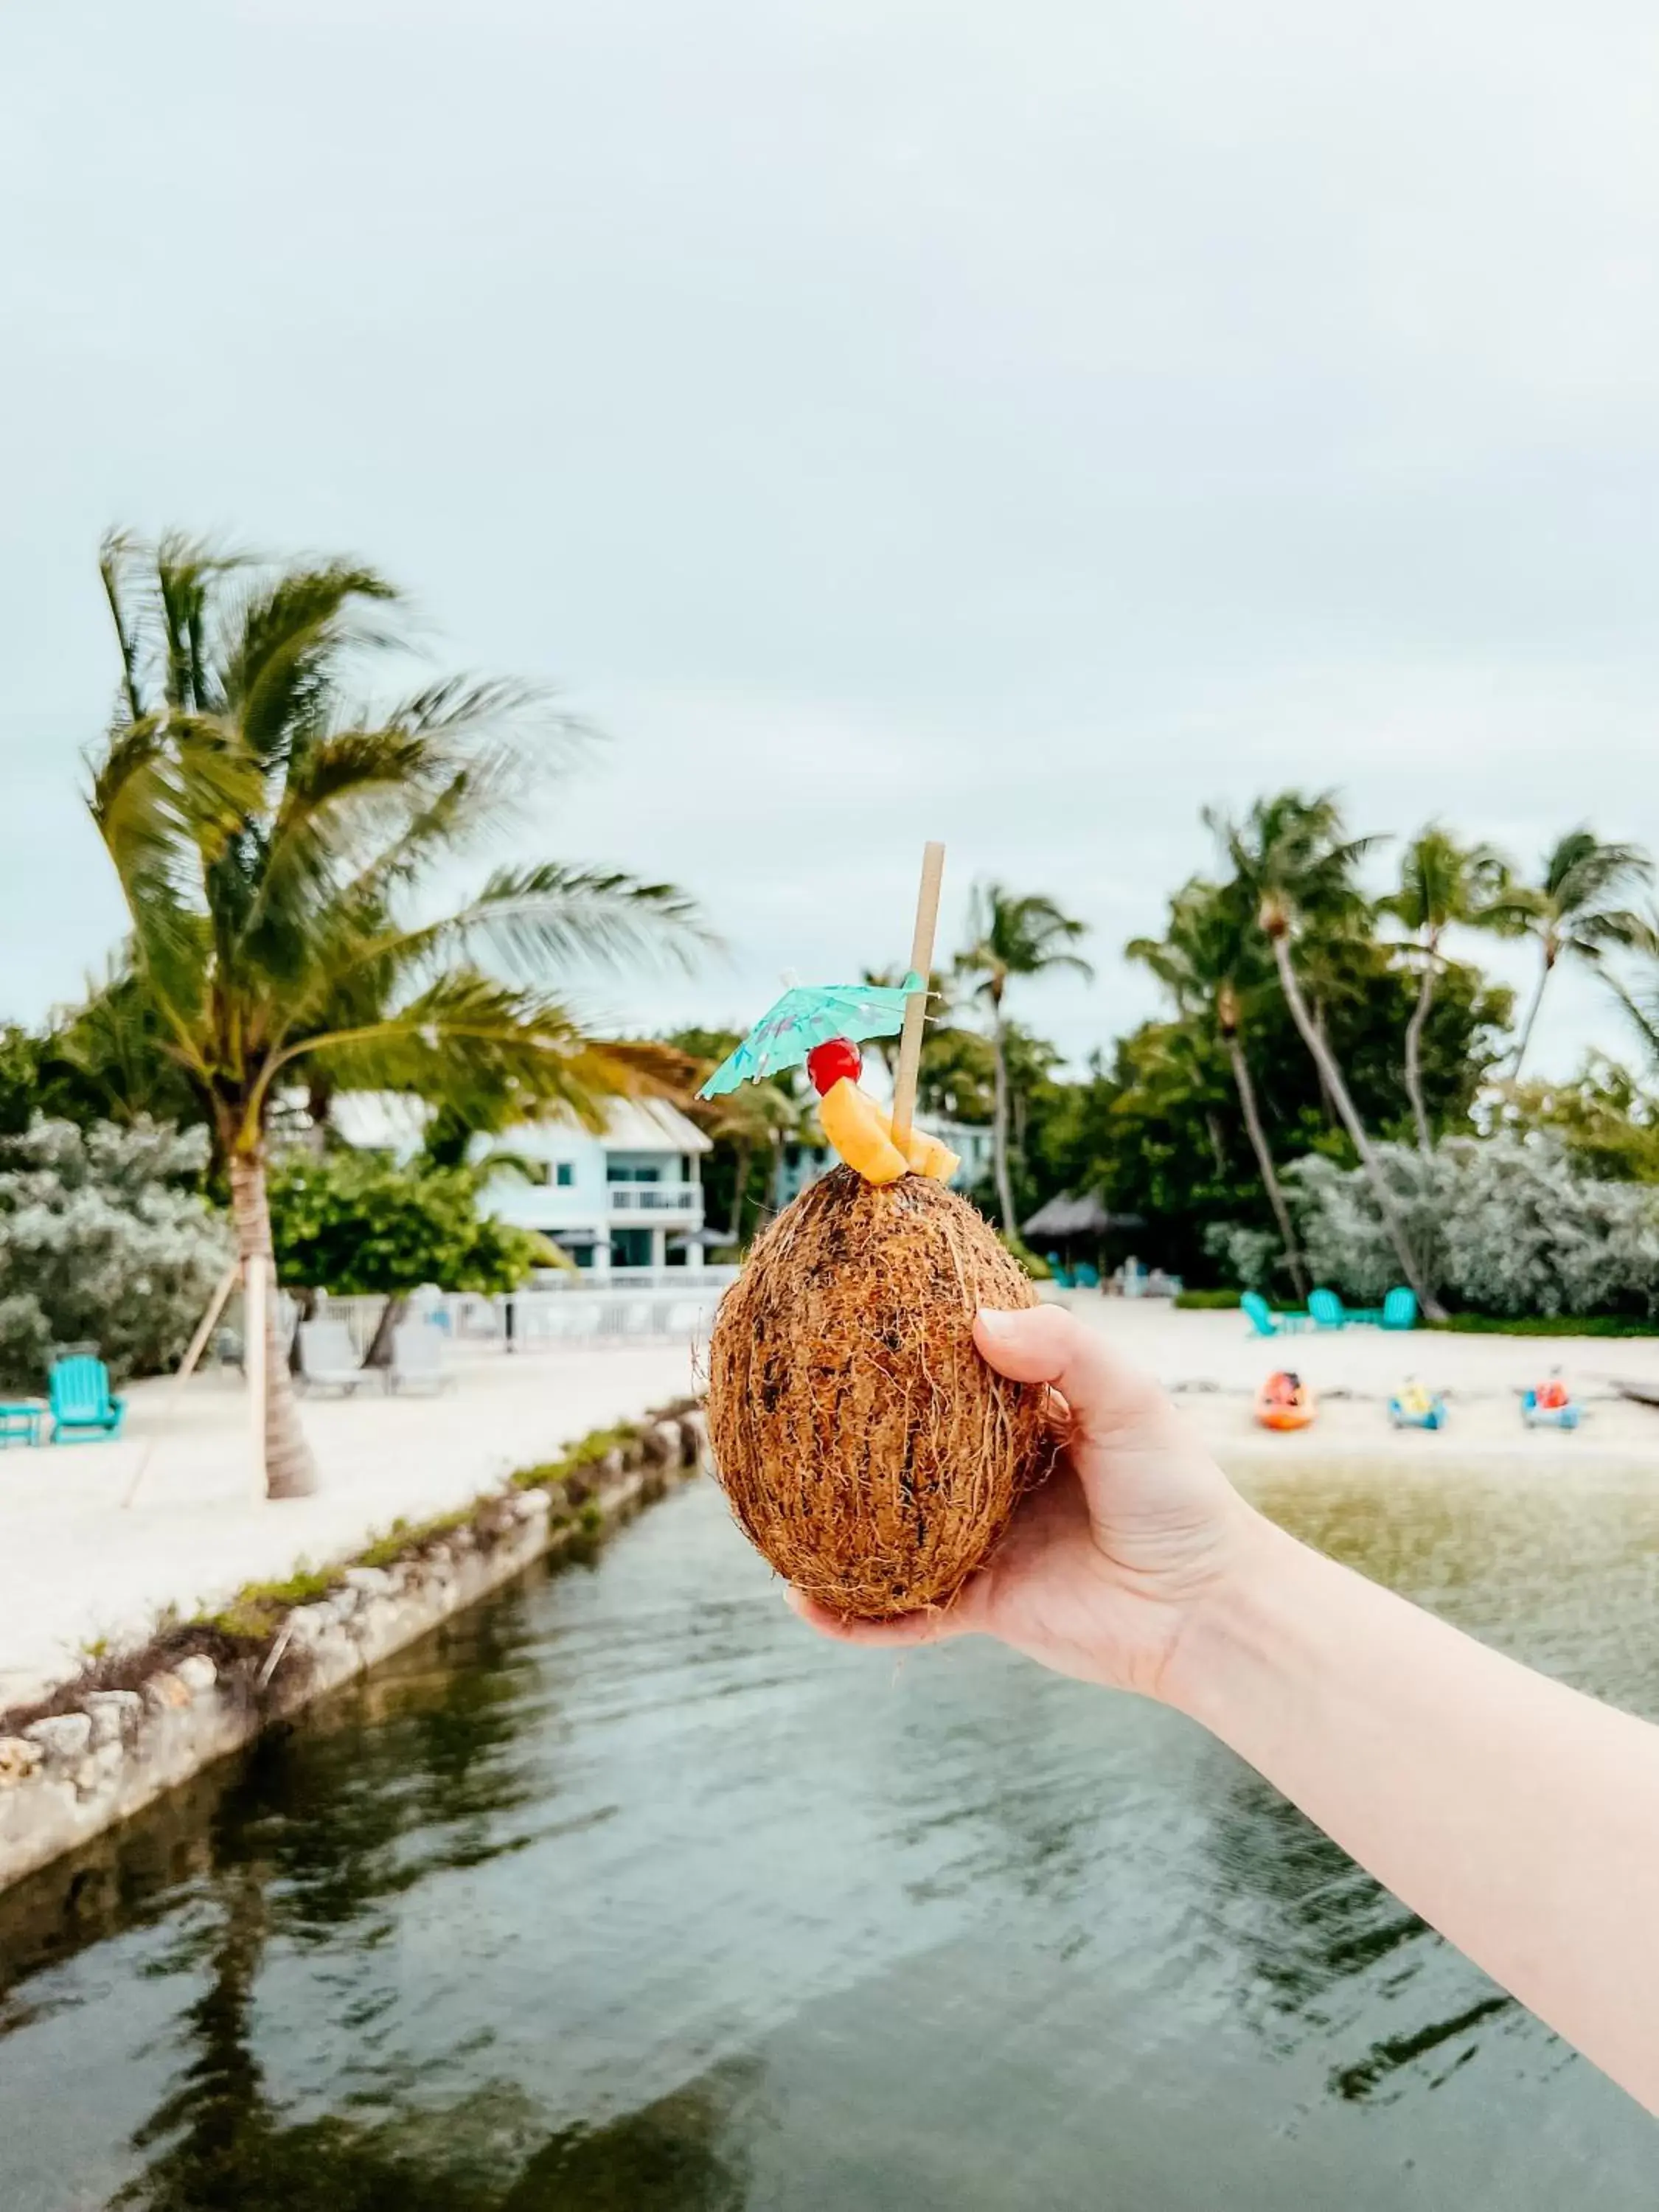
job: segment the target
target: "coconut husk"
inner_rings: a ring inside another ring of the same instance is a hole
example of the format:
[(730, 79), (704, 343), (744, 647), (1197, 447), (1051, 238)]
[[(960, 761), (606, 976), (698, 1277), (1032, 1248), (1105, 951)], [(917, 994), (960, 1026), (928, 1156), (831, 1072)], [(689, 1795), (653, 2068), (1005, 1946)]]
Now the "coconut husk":
[(878, 1188), (843, 1165), (808, 1188), (764, 1231), (721, 1305), (711, 1338), (708, 1413), (715, 1468), (738, 1519), (757, 1548), (797, 1588), (842, 1615), (876, 1619), (948, 1602), (1000, 1539), (1020, 1492), (1046, 1473), (1049, 1455), (1045, 1389), (997, 1376), (973, 1346), (970, 1326), (977, 1307), (1024, 1308), (1037, 1302), (1034, 1286), (973, 1206), (939, 1183), (915, 1175)]

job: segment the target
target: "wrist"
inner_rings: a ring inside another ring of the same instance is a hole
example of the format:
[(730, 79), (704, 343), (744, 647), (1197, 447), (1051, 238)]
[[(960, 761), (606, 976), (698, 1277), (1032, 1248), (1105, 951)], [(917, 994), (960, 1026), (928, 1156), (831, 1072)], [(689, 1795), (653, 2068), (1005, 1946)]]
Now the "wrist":
[(1220, 1735), (1227, 1735), (1226, 1717), (1231, 1698), (1274, 1658), (1295, 1619), (1294, 1589), (1304, 1565), (1318, 1561), (1315, 1554), (1243, 1500), (1225, 1538), (1218, 1571), (1188, 1608), (1161, 1673), (1157, 1692), (1161, 1700)]

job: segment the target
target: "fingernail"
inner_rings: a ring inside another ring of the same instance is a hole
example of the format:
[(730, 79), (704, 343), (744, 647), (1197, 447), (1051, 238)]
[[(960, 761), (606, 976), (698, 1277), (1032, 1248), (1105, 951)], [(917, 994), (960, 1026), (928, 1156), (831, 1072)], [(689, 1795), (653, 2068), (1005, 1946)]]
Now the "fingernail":
[(1005, 1337), (1018, 1317), (1017, 1314), (1006, 1310), (982, 1308), (977, 1310), (977, 1322), (985, 1334), (993, 1337)]

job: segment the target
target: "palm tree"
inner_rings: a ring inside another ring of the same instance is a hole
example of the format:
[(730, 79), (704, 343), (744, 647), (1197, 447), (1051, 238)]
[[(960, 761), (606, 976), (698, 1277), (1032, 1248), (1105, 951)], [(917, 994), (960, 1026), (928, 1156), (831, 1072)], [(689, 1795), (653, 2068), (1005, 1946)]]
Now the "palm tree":
[[(743, 1242), (744, 1218), (752, 1165), (757, 1152), (769, 1157), (769, 1190), (775, 1188), (777, 1163), (785, 1141), (799, 1135), (806, 1117), (801, 1099), (776, 1082), (744, 1083), (735, 1090), (708, 1101), (694, 1101), (688, 1110), (711, 1140), (729, 1142), (734, 1149), (734, 1177), (728, 1240), (734, 1246)], [(705, 1063), (701, 1073), (706, 1077), (718, 1062)]]
[(1441, 824), (1431, 823), (1407, 845), (1402, 854), (1400, 885), (1380, 903), (1413, 934), (1420, 965), (1419, 994), (1405, 1034), (1404, 1078), (1421, 1152), (1432, 1152), (1434, 1144), (1421, 1082), (1421, 1039), (1443, 962), (1440, 945), (1447, 929), (1454, 925), (1512, 931), (1516, 925), (1517, 901), (1510, 887), (1509, 866), (1498, 854), (1484, 842), (1463, 848)]
[[(270, 1274), (271, 1238), (265, 1186), (266, 1131), (280, 1090), (307, 1087), (319, 1069), (338, 1085), (409, 1091), (465, 1114), (495, 1111), (505, 1089), (530, 1112), (557, 1101), (593, 1124), (608, 1097), (637, 1081), (627, 1053), (593, 1042), (545, 980), (565, 960), (688, 948), (700, 934), (692, 907), (671, 886), (556, 862), (499, 866), (459, 905), (434, 908), (431, 878), (522, 811), (536, 769), (567, 759), (573, 726), (538, 713), (536, 696), (508, 684), (456, 678), (430, 685), (385, 713), (364, 713), (345, 688), (365, 661), (395, 641), (386, 625), (398, 595), (374, 570), (339, 562), (276, 568), (211, 552), (178, 534), (151, 546), (118, 535), (106, 541), (100, 565), (123, 671), (115, 710), (91, 769), (90, 809), (127, 900), (133, 969), (159, 1018), (167, 1052), (201, 1097), (228, 1172), (244, 1274)], [(264, 1431), (268, 1491), (273, 1498), (307, 1494), (316, 1483), (267, 1297)], [(517, 968), (513, 981), (478, 964), (486, 954)]]
[(1125, 947), (1127, 957), (1146, 964), (1170, 994), (1182, 1018), (1219, 1039), (1227, 1059), (1261, 1181), (1280, 1234), (1285, 1256), (1297, 1294), (1304, 1302), (1310, 1287), (1282, 1184), (1279, 1178), (1241, 1036), (1245, 1003), (1259, 981), (1248, 910), (1234, 890), (1194, 878), (1173, 898), (1166, 938), (1133, 939)]
[(1202, 818), (1218, 836), (1238, 883), (1255, 905), (1259, 925), (1267, 939), (1287, 1005), (1366, 1173), (1382, 1222), (1406, 1277), (1427, 1318), (1443, 1319), (1443, 1311), (1416, 1261), (1385, 1175), (1323, 1029), (1310, 1009), (1292, 957), (1297, 933), (1310, 921), (1338, 934), (1368, 926), (1370, 910), (1354, 879), (1354, 870), (1376, 840), (1346, 838), (1334, 795), (1288, 793), (1255, 802), (1242, 823), (1206, 809)]
[(1564, 954), (1597, 967), (1607, 948), (1640, 946), (1648, 927), (1642, 917), (1620, 902), (1626, 894), (1653, 879), (1653, 861), (1639, 846), (1601, 842), (1587, 826), (1580, 826), (1560, 839), (1544, 860), (1540, 884), (1522, 889), (1512, 901), (1513, 926), (1536, 938), (1542, 965), (1508, 1075), (1512, 1082), (1520, 1076), (1543, 995), (1553, 971)]
[(956, 959), (957, 971), (969, 980), (971, 993), (990, 1008), (994, 1073), (993, 1133), (994, 1175), (1004, 1231), (1010, 1237), (1018, 1237), (1008, 1158), (1010, 1106), (1004, 1002), (1009, 981), (1066, 969), (1089, 978), (1093, 971), (1083, 957), (1066, 949), (1086, 934), (1086, 925), (1065, 915), (1046, 895), (1015, 896), (993, 883), (975, 888), (969, 914), (969, 942)]

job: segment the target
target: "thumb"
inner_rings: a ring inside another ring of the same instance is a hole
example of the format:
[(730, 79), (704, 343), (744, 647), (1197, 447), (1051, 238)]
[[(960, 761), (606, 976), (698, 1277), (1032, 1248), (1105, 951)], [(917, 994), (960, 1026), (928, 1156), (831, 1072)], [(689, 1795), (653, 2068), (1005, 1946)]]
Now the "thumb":
[(1073, 1436), (1091, 1441), (1124, 1440), (1125, 1432), (1175, 1425), (1175, 1413), (1152, 1380), (1115, 1352), (1103, 1333), (1086, 1326), (1058, 1305), (1041, 1305), (1016, 1312), (982, 1308), (975, 1316), (973, 1337), (981, 1353), (995, 1370), (1016, 1382), (1050, 1384), (1061, 1395), (1069, 1408)]

